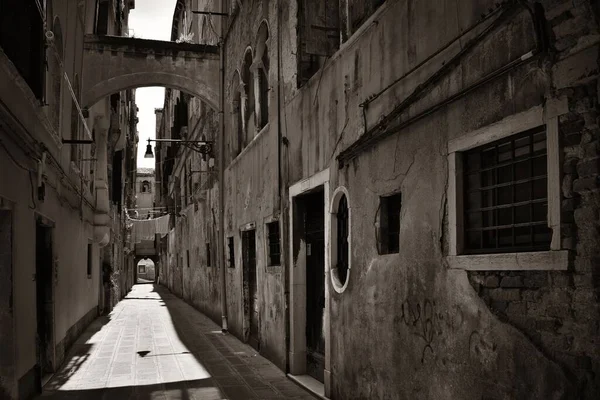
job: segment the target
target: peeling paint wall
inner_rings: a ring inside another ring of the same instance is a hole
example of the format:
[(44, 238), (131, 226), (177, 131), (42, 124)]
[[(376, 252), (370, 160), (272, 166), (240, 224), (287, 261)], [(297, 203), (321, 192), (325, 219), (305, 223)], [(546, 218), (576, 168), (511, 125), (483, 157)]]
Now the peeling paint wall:
[[(339, 170), (334, 156), (364, 134), (448, 60), (453, 48), (419, 68), (367, 106), (364, 117), (359, 104), (389, 84), (477, 20), (493, 2), (428, 2), (401, 1), (387, 2), (300, 91), (289, 90), (284, 115), (288, 144), (284, 160), (290, 185), (329, 167), (331, 188), (346, 186), (350, 196), (352, 245), (350, 279), (343, 294), (331, 290), (331, 398), (592, 398), (598, 394), (598, 366), (598, 294), (594, 279), (597, 236), (597, 75), (598, 27), (588, 2), (543, 2), (557, 52), (555, 64), (527, 63), (485, 84), (362, 151)], [(568, 99), (568, 113), (560, 117), (559, 129), (563, 146), (563, 249), (573, 250), (570, 272), (476, 273), (447, 269), (448, 141), (507, 117), (564, 96)], [(527, 12), (520, 11), (466, 55), (459, 64), (397, 118), (404, 122), (535, 47), (534, 32)], [(379, 197), (402, 192), (400, 254), (378, 255), (376, 239)], [(291, 50), (284, 48), (284, 59)]]
[[(333, 288), (330, 275), (326, 276), (328, 303), (326, 394), (333, 399), (388, 398), (424, 399), (595, 398), (599, 394), (598, 262), (598, 44), (600, 40), (597, 9), (588, 1), (543, 1), (551, 53), (529, 59), (538, 42), (529, 12), (518, 6), (481, 40), (474, 39), (501, 14), (494, 1), (440, 1), (389, 0), (377, 7), (358, 1), (349, 3), (366, 8), (364, 23), (347, 31), (339, 50), (316, 61), (320, 67), (306, 83), (300, 77), (299, 2), (247, 1), (234, 8), (227, 34), (225, 84), (226, 89), (225, 132), (228, 146), (224, 186), (225, 238), (233, 237), (234, 268), (227, 268), (227, 302), (230, 332), (247, 340), (244, 293), (241, 231), (255, 228), (261, 352), (286, 371), (290, 367), (288, 339), (305, 331), (291, 332), (288, 274), (303, 265), (287, 266), (290, 248), (289, 188), (329, 169), (329, 195), (343, 185), (349, 195), (351, 248), (348, 286), (340, 293)], [(449, 267), (451, 225), (448, 144), (468, 138), (472, 132), (538, 109), (543, 119), (556, 118), (559, 137), (561, 236), (556, 250), (568, 251), (567, 271), (522, 271), (523, 264), (505, 271), (470, 272)], [(216, 244), (217, 191), (213, 186), (196, 210), (193, 203), (184, 207), (168, 239), (167, 286), (216, 320), (220, 314), (218, 269), (207, 266), (206, 240)], [(256, 34), (263, 20), (269, 25), (269, 123), (263, 130), (243, 132), (251, 139), (238, 155), (232, 148), (238, 134), (235, 89), (247, 49), (255, 49)], [(379, 255), (377, 242), (380, 196), (402, 193), (399, 254)], [(282, 267), (267, 267), (266, 221), (281, 220)], [(367, 144), (349, 154), (356, 142)], [(338, 164), (341, 153), (351, 155)], [(439, 78), (424, 84), (440, 70)], [(491, 73), (497, 74), (478, 84)]]

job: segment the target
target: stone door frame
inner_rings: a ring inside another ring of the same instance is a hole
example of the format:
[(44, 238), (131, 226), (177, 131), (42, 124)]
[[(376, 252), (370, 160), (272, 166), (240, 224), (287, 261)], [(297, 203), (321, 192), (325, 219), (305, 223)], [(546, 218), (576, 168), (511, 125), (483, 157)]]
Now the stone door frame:
[[(294, 241), (297, 235), (293, 234), (297, 230), (294, 224), (294, 199), (322, 186), (324, 193), (324, 235), (325, 257), (324, 263), (325, 283), (325, 301), (324, 324), (325, 347), (324, 387), (326, 396), (330, 395), (331, 381), (331, 338), (330, 315), (330, 262), (331, 218), (328, 217), (330, 213), (330, 172), (328, 168), (289, 187), (289, 266), (290, 316), (289, 320), (290, 328), (290, 336), (288, 352), (289, 366), (289, 374), (294, 375), (307, 375), (306, 328), (306, 267), (302, 256), (294, 260)], [(305, 254), (301, 247), (298, 254)]]

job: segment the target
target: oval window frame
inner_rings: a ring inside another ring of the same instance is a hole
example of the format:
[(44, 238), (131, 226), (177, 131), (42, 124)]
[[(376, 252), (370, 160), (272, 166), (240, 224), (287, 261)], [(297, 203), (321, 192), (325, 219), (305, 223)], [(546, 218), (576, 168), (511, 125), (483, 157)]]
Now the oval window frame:
[[(332, 285), (335, 291), (340, 294), (344, 292), (348, 286), (350, 279), (352, 264), (352, 234), (351, 232), (352, 210), (349, 193), (346, 187), (340, 186), (334, 191), (330, 205), (330, 228), (331, 226), (330, 241), (331, 245), (330, 250), (330, 269), (329, 273)], [(335, 266), (337, 264), (338, 252), (337, 236), (338, 232), (337, 221), (337, 213), (342, 196), (345, 196), (348, 207), (348, 270), (347, 270), (345, 282), (342, 283), (339, 277), (337, 269)]]

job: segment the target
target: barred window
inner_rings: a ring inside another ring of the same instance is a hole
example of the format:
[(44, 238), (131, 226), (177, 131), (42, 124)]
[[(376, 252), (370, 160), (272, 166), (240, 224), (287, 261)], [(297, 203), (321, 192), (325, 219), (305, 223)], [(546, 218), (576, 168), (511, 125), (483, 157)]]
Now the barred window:
[(547, 149), (545, 125), (531, 130), (472, 149), (464, 153), (464, 197), (465, 253), (471, 254), (484, 253), (494, 253), (550, 250), (551, 232), (547, 224), (548, 205), (547, 182)]
[(274, 221), (267, 224), (268, 238), (268, 243), (269, 265), (272, 266), (279, 266), (281, 262), (280, 257), (281, 257), (280, 242), (280, 234), (279, 221)]

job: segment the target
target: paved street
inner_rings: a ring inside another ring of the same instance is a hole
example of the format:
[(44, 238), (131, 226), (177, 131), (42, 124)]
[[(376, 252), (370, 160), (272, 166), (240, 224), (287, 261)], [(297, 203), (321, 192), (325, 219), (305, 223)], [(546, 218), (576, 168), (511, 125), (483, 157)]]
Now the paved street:
[(59, 399), (104, 399), (108, 400), (133, 399), (172, 400), (253, 399), (315, 399), (286, 378), (284, 373), (248, 346), (231, 335), (223, 335), (218, 325), (161, 287), (150, 284), (135, 285), (129, 295), (117, 305), (110, 316), (97, 319), (76, 343), (63, 367), (46, 386), (40, 400)]

